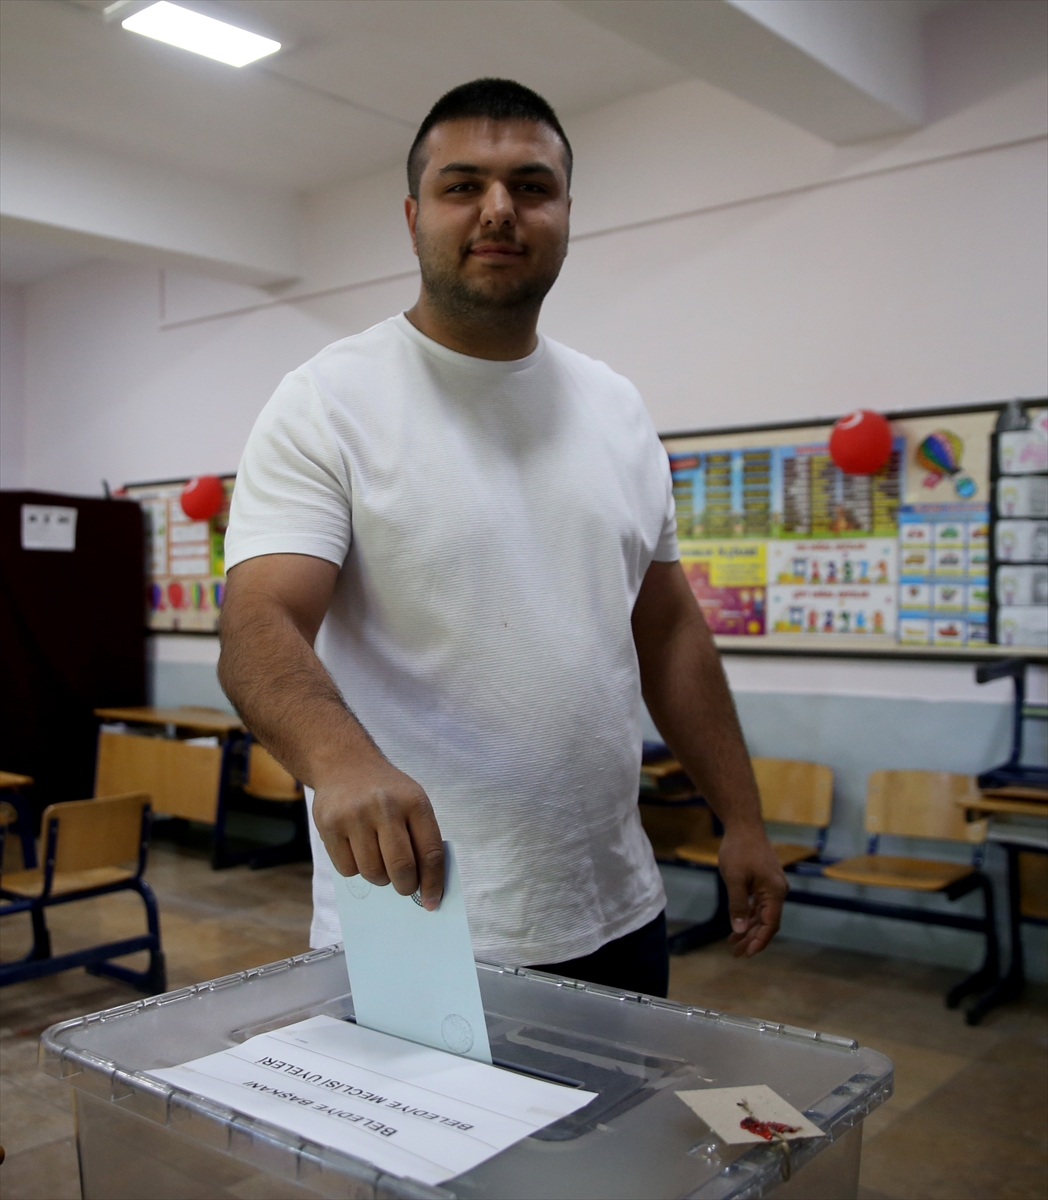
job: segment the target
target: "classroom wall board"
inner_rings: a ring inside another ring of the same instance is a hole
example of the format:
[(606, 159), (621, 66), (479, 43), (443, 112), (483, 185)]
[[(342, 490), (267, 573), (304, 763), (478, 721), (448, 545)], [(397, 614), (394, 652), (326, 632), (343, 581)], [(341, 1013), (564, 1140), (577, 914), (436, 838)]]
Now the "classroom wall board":
[[(984, 654), (992, 644), (990, 571), (991, 443), (1002, 404), (952, 410), (945, 409), (889, 414), (893, 438), (889, 462), (873, 476), (850, 475), (835, 466), (827, 446), (833, 421), (663, 435), (672, 473), (682, 565), (713, 633), (727, 648), (905, 652), (906, 648)], [(1047, 437), (1043, 406), (1028, 404), (1029, 438)], [(1048, 624), (1042, 636), (1031, 622), (1013, 644), (1034, 648), (1048, 646)]]
[(183, 512), (180, 499), (189, 478), (127, 485), (119, 493), (138, 502), (143, 512), (146, 542), (146, 627), (153, 631), (214, 634), (218, 631), (219, 615), (225, 583), (224, 541), (235, 474), (221, 476), (225, 498), (218, 512), (209, 521), (194, 521)]

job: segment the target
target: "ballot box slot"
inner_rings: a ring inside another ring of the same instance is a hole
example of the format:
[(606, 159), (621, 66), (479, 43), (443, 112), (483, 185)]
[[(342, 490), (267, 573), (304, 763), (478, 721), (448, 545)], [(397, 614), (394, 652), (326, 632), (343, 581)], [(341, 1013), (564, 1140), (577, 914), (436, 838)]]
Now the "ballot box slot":
[(488, 1012), (489, 1036), (494, 1064), (502, 1068), (597, 1093), (594, 1099), (582, 1109), (545, 1127), (530, 1136), (541, 1141), (562, 1142), (577, 1138), (647, 1100), (672, 1081), (687, 1077), (695, 1068), (682, 1060), (645, 1055), (598, 1039), (541, 1026), (525, 1024)]
[(494, 1066), (520, 1074), (526, 1075), (564, 1086), (578, 1089), (585, 1086), (583, 1080), (573, 1079), (534, 1067), (525, 1067), (520, 1064), (504, 1059), (493, 1056), (492, 1062)]

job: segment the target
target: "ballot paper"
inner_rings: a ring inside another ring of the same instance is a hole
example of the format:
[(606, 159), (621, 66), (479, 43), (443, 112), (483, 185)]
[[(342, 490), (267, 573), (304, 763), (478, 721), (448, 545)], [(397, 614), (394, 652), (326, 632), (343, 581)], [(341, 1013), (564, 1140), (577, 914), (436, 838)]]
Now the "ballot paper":
[(270, 1123), (316, 1143), (351, 1154), (384, 1171), (433, 1186), (461, 1174), (546, 1125), (585, 1106), (596, 1094), (489, 1066), (330, 1017), (318, 1016), (251, 1038), (244, 1043), (176, 1067), (149, 1072), (153, 1076), (177, 1088)]
[(445, 887), (439, 908), (431, 912), (423, 909), (419, 895), (402, 896), (390, 885), (375, 887), (358, 875), (347, 878), (332, 871), (356, 1020), (360, 1025), (490, 1064), (491, 1055), (460, 877), (452, 844), (445, 841)]
[(680, 1091), (676, 1093), (712, 1130), (726, 1145), (825, 1137), (823, 1131), (765, 1084), (748, 1086)]

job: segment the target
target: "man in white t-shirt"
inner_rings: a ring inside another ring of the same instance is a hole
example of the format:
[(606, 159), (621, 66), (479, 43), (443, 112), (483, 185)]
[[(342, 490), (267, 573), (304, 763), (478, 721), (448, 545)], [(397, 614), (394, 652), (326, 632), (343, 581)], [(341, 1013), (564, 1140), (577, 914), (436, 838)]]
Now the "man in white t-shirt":
[(558, 275), (567, 250), (571, 149), (554, 113), (540, 96), (509, 80), (477, 80), (445, 95), (423, 123), (410, 155), (406, 215), (423, 282), (413, 309), (326, 348), (284, 379), (254, 426), (238, 473), (225, 549), (229, 575), (222, 619), (221, 683), (251, 730), (311, 792), (315, 867), (312, 945), (340, 940), (329, 866), (438, 906), (443, 884), (442, 837), (456, 844), (476, 956), (665, 996), (668, 976), (663, 886), (638, 814), (642, 697), (659, 729), (725, 826), (720, 865), (729, 896), (735, 951), (748, 956), (764, 948), (778, 927), (787, 882), (763, 831), (754, 776), (715, 648), (679, 562), (667, 458), (634, 386), (605, 366), (536, 333), (541, 302)]

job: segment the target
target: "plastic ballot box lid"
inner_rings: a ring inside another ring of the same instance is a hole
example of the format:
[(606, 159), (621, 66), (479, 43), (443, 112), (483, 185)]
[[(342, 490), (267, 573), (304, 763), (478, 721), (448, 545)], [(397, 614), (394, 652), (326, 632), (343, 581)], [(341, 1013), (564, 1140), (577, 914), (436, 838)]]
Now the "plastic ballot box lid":
[[(342, 947), (338, 945), (52, 1026), (41, 1038), (41, 1063), (51, 1074), (67, 1079), (74, 1090), (84, 1200), (154, 1197), (381, 1197), (536, 1198), (690, 1197), (712, 1200), (790, 1193), (820, 1165), (835, 1159), (834, 1147), (892, 1092), (893, 1067), (887, 1058), (848, 1039), (574, 982), (526, 969), (477, 964), (495, 1066), (596, 1092), (588, 1105), (437, 1187), (382, 1172), (369, 1163), (164, 1083), (147, 1074), (235, 1046), (249, 1038), (318, 1015), (352, 1020), (353, 1008)], [(765, 1084), (824, 1131), (826, 1137), (758, 1145), (724, 1145), (675, 1093), (679, 1091)], [(831, 1184), (827, 1195), (854, 1195), (855, 1183)], [(859, 1135), (851, 1163), (857, 1174)]]

